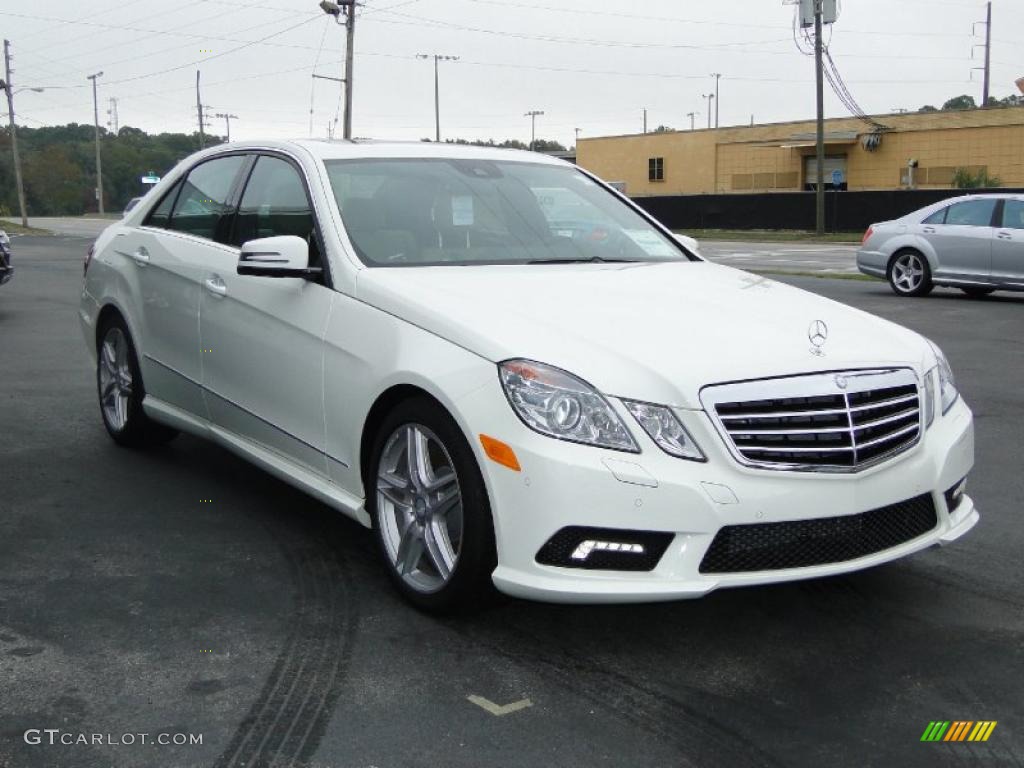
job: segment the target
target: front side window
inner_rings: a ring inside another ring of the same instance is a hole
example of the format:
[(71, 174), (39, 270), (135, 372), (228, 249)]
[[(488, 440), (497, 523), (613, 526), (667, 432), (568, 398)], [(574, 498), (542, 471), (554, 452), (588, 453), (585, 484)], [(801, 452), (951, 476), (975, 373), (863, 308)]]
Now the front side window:
[(993, 215), (997, 201), (993, 199), (981, 199), (962, 202), (951, 205), (947, 210), (945, 225), (974, 226), (985, 227), (992, 226)]
[(649, 158), (649, 181), (664, 181), (664, 158)]
[(596, 261), (687, 261), (686, 253), (628, 205), (574, 167), (524, 162), (419, 158), (326, 161), (328, 175), (347, 233), (360, 259), (370, 266), (468, 265)]
[(235, 227), (233, 239), (237, 246), (249, 240), (274, 236), (293, 235), (309, 240), (313, 229), (313, 213), (303, 182), (298, 170), (289, 162), (279, 157), (261, 156), (257, 161), (242, 196)]
[(174, 230), (222, 242), (226, 241), (223, 224), (229, 212), (228, 199), (239, 171), (246, 160), (244, 155), (232, 155), (207, 161), (193, 168), (185, 180), (171, 216), (168, 228)]
[(1002, 222), (1002, 227), (1012, 229), (1017, 229), (1024, 230), (1024, 201), (1018, 200), (1007, 199), (1004, 203)]

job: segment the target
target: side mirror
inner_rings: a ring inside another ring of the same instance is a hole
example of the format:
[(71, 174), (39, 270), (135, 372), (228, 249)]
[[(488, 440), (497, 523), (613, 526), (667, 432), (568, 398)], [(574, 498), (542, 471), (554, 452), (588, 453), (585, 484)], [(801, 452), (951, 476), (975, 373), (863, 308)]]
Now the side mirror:
[(309, 245), (305, 240), (296, 236), (290, 235), (256, 239), (245, 242), (241, 248), (241, 253), (237, 266), (237, 274), (242, 275), (269, 277), (309, 277), (321, 274), (322, 269), (309, 267)]
[(675, 234), (676, 240), (685, 248), (696, 255), (699, 255), (699, 244), (697, 240), (686, 235), (680, 234)]

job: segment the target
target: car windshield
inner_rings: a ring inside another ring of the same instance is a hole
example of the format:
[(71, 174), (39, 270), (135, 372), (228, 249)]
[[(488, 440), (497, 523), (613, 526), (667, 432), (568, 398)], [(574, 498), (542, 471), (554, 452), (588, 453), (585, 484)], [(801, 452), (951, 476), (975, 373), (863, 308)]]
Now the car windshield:
[(407, 266), (593, 262), (687, 261), (687, 253), (614, 195), (575, 168), (550, 164), (469, 159), (361, 159), (326, 161), (328, 174), (348, 235), (360, 259), (369, 266)]

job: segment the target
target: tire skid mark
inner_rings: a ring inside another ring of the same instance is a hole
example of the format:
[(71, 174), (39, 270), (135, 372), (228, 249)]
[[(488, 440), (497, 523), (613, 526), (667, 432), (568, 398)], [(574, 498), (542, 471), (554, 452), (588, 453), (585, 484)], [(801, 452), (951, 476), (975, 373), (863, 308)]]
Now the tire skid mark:
[(344, 544), (333, 541), (329, 532), (275, 526), (269, 531), (285, 557), (296, 592), (294, 611), (288, 619), (291, 630), (271, 672), (246, 716), (215, 764), (215, 768), (283, 768), (302, 765), (315, 753), (336, 704), (351, 655), (358, 622), (358, 613), (348, 565), (341, 556)]
[[(545, 669), (543, 677), (584, 698), (596, 706), (668, 742), (673, 742), (692, 752), (697, 744), (704, 755), (714, 754), (716, 759), (734, 768), (761, 768), (768, 766), (783, 768), (784, 764), (757, 744), (709, 716), (673, 697), (644, 685), (631, 677), (578, 657), (566, 651), (554, 654), (551, 647), (527, 632), (510, 624), (503, 624), (503, 638), (495, 638), (484, 634), (476, 628), (452, 627), (455, 632), (462, 635), (472, 643), (486, 646), (491, 652), (537, 671)], [(679, 766), (695, 767), (704, 764), (699, 755), (692, 758), (681, 756)], [(510, 636), (515, 636), (516, 643), (508, 643)]]

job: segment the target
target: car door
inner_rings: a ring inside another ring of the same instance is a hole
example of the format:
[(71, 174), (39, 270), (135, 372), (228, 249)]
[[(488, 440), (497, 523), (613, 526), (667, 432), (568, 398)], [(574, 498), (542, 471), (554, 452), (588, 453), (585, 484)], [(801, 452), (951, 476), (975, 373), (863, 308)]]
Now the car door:
[(1000, 219), (1000, 226), (996, 228), (992, 246), (992, 281), (999, 284), (1020, 288), (1024, 287), (1024, 199), (1008, 199), (1004, 200), (1003, 210)]
[(322, 245), (301, 167), (281, 155), (259, 154), (249, 174), (233, 224), (230, 249), (216, 255), (204, 267), (200, 315), (203, 388), (213, 423), (289, 458), (320, 475), (326, 475), (323, 376), (323, 337), (332, 295), (326, 274), (320, 282), (299, 277), (260, 277), (236, 274), (241, 244), (249, 240), (280, 235), (296, 235), (310, 242), (310, 266), (323, 266)]
[(209, 240), (228, 208), (228, 199), (244, 162), (242, 156), (227, 156), (206, 161), (197, 165), (161, 199), (138, 228), (124, 230), (115, 241), (114, 249), (133, 264), (126, 274), (138, 303), (135, 314), (141, 352), (140, 365), (148, 395), (202, 417), (206, 415), (201, 388), (199, 329), (199, 277)]
[(947, 208), (944, 223), (932, 225), (938, 232), (927, 235), (937, 254), (938, 265), (933, 277), (986, 282), (989, 278), (991, 270), (993, 227), (993, 219), (998, 201), (996, 198), (977, 198), (954, 203)]

